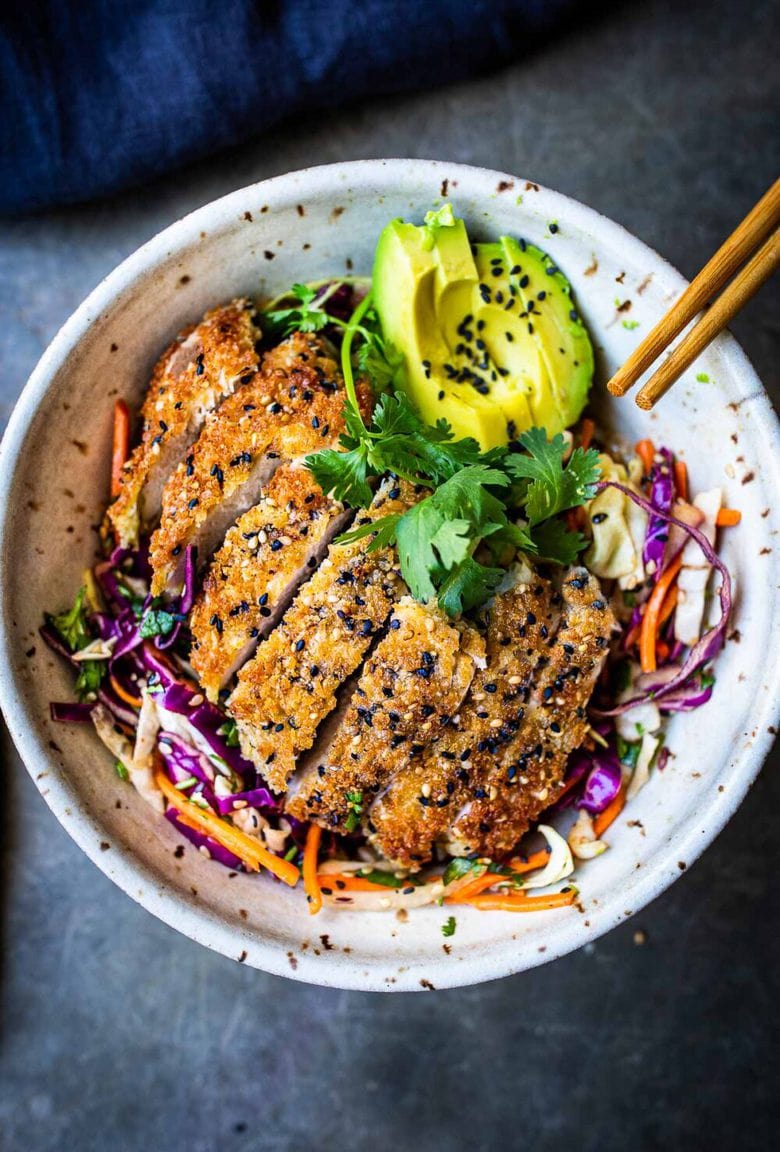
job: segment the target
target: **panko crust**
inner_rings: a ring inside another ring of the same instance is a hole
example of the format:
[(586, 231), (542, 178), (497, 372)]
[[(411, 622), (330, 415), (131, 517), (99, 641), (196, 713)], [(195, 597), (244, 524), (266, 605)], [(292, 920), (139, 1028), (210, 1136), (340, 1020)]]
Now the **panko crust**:
[[(312, 746), (319, 726), (336, 705), (338, 690), (355, 672), (398, 599), (406, 592), (394, 547), (368, 552), (369, 537), (352, 543), (331, 545), (325, 560), (297, 596), (270, 637), (260, 645), (256, 655), (239, 673), (237, 686), (226, 705), (237, 723), (242, 753), (257, 766), (274, 790), (283, 791), (300, 754)], [(410, 484), (385, 481), (368, 510), (358, 515), (356, 525), (394, 513), (402, 513), (419, 497)]]
[(239, 386), (250, 380), (260, 362), (255, 346), (261, 334), (256, 324), (254, 307), (248, 300), (238, 299), (207, 312), (201, 322), (182, 331), (161, 356), (154, 369), (141, 412), (142, 422), (141, 440), (122, 469), (120, 493), (107, 510), (107, 524), (113, 531), (118, 543), (132, 548), (137, 545), (140, 532), (152, 526), (160, 514), (162, 486), (196, 437), (207, 415)]

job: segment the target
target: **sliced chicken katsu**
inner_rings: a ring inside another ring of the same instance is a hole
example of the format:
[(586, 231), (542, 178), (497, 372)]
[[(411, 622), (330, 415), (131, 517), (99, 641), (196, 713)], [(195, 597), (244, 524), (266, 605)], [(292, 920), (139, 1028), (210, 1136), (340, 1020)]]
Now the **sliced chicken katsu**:
[[(206, 421), (199, 437), (165, 486), (160, 526), (152, 538), (150, 556), (153, 572), (152, 594), (175, 593), (182, 583), (186, 548), (196, 546), (200, 560), (205, 561), (223, 540), (228, 527), (260, 499), (263, 487), (282, 463), (336, 444), (343, 427), (343, 379), (324, 342), (312, 334), (296, 333), (264, 355), (260, 368), (251, 381), (230, 397)], [(359, 385), (360, 403), (366, 413), (370, 410), (370, 388), (366, 383)]]
[(192, 611), (190, 626), (193, 638), (190, 661), (208, 698), (215, 702), (220, 691), (276, 625), (300, 582), (317, 566), (333, 537), (345, 524), (350, 514), (341, 503), (324, 496), (312, 474), (303, 464), (283, 464), (272, 477), (259, 502), (230, 527), (223, 545), (214, 557)]
[[(348, 544), (332, 544), (324, 561), (298, 595), (268, 639), (261, 643), (254, 658), (239, 672), (238, 683), (226, 706), (237, 722), (243, 756), (253, 761), (274, 790), (283, 791), (300, 754), (311, 747), (320, 724), (336, 706), (338, 689), (359, 668), (371, 643), (406, 589), (399, 572), (397, 555), (392, 547), (367, 552), (370, 537)], [(406, 509), (423, 495), (410, 485), (389, 480), (384, 482), (367, 511), (357, 516), (356, 526)]]
[(467, 693), (477, 667), (484, 667), (485, 643), (477, 631), (467, 623), (453, 624), (435, 604), (423, 605), (406, 596), (394, 608), (386, 635), (366, 660), (355, 689), (341, 711), (333, 735), (318, 744), (289, 786), (286, 810), (299, 819), (311, 820), (341, 833), (350, 832), (355, 822), (355, 803), (365, 807), (396, 772), (435, 743), (448, 726)]
[(588, 727), (586, 708), (605, 660), (616, 621), (596, 579), (583, 568), (568, 570), (562, 586), (564, 609), (550, 661), (538, 675), (520, 731), (503, 746), (480, 757), (471, 778), (471, 795), (447, 832), (446, 845), (453, 854), (466, 854), (475, 851), (497, 858), (510, 851), (530, 825), (556, 799), (562, 787), (569, 754), (583, 743)]
[(557, 627), (560, 599), (549, 582), (523, 564), (510, 571), (503, 587), (484, 612), (486, 652), (486, 667), (477, 671), (462, 710), (455, 716), (447, 734), (435, 747), (395, 776), (389, 789), (368, 809), (367, 827), (372, 844), (388, 858), (413, 867), (431, 858), (435, 841), (445, 834), (452, 819), (454, 799), (469, 782), (477, 749), (485, 740), (494, 743), (500, 730), (519, 727), (537, 668), (549, 658), (549, 648)]
[(259, 365), (255, 345), (260, 337), (253, 306), (246, 300), (235, 300), (207, 313), (200, 323), (183, 331), (165, 352), (155, 367), (142, 409), (143, 428), (141, 441), (123, 468), (120, 494), (107, 511), (108, 521), (122, 546), (136, 546), (140, 532), (154, 525), (160, 514), (164, 484), (196, 437), (207, 415), (240, 384), (250, 380)]
[(581, 744), (587, 725), (585, 708), (605, 658), (614, 621), (595, 580), (583, 569), (571, 569), (565, 575), (561, 595), (537, 575), (521, 579), (495, 599), (490, 608), (487, 629), (488, 666), (478, 673), (447, 748), (442, 740), (432, 754), (396, 777), (391, 789), (370, 808), (368, 828), (373, 845), (387, 857), (414, 868), (432, 857), (436, 843), (444, 843), (454, 856), (478, 852), (496, 857), (510, 850), (541, 811), (553, 803), (560, 788), (569, 752)]

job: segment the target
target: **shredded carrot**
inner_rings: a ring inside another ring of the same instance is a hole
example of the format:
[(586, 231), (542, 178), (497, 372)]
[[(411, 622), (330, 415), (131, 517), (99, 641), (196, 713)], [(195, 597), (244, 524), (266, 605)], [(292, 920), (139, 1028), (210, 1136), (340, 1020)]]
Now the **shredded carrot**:
[(388, 886), (376, 883), (358, 875), (343, 873), (337, 874), (317, 874), (316, 880), (320, 889), (343, 891), (378, 891), (385, 890)]
[(679, 554), (664, 571), (655, 586), (647, 603), (641, 626), (640, 641), (640, 665), (643, 673), (655, 671), (657, 666), (656, 649), (660, 613), (667, 593), (677, 576), (683, 560)]
[[(511, 880), (508, 876), (487, 871), (462, 887), (450, 897), (446, 897), (446, 903), (458, 903), (470, 898), (497, 884)], [(515, 859), (509, 861), (507, 866), (516, 874), (521, 874), (537, 870), (544, 867), (549, 860), (550, 852), (545, 849), (532, 854), (525, 860)]]
[(322, 909), (322, 897), (317, 874), (318, 854), (320, 845), (322, 829), (318, 825), (310, 824), (308, 829), (303, 856), (303, 885), (309, 904), (309, 914), (316, 914)]
[(666, 641), (659, 638), (656, 643), (656, 650), (657, 660), (663, 663), (668, 659), (670, 652), (670, 648)]
[(473, 896), (461, 902), (485, 911), (533, 912), (567, 906), (573, 904), (577, 892), (573, 889), (552, 894), (529, 897), (523, 893), (503, 894), (485, 894)]
[(130, 430), (130, 415), (128, 407), (124, 400), (119, 399), (115, 402), (114, 411), (113, 438), (111, 472), (111, 495), (113, 499), (120, 493), (122, 471), (129, 454)]
[(741, 521), (742, 515), (738, 509), (725, 508), (721, 508), (717, 514), (715, 523), (719, 527), (730, 527), (738, 525)]
[(679, 459), (674, 461), (673, 469), (676, 497), (679, 500), (688, 501), (688, 475), (687, 466), (685, 462)]
[(676, 581), (669, 589), (665, 597), (659, 615), (658, 624), (659, 630), (669, 618), (676, 607), (678, 599), (679, 591)]
[(109, 678), (110, 685), (117, 696), (135, 710), (140, 710), (142, 705), (142, 701), (140, 697), (133, 696), (124, 689), (121, 684), (111, 672)]
[(509, 861), (509, 865), (515, 873), (523, 873), (536, 870), (544, 866), (548, 863), (550, 855), (550, 849), (543, 849), (530, 855), (524, 860), (519, 858), (515, 858)]
[(646, 474), (649, 474), (654, 460), (655, 452), (655, 448), (653, 442), (648, 439), (643, 439), (636, 443), (635, 448), (637, 454), (642, 462)]
[(580, 445), (583, 450), (587, 450), (591, 444), (595, 431), (595, 424), (593, 420), (589, 418), (584, 418), (581, 423), (580, 436)]
[(639, 639), (641, 632), (641, 620), (631, 628), (626, 637), (624, 643), (625, 647), (628, 648), (633, 647)]
[(278, 857), (269, 851), (258, 841), (222, 819), (209, 810), (203, 809), (189, 800), (173, 784), (161, 770), (157, 769), (154, 774), (155, 782), (169, 802), (178, 812), (182, 822), (210, 836), (240, 859), (251, 871), (258, 871), (262, 865), (291, 887), (296, 885), (300, 876), (300, 871), (294, 864)]
[(625, 805), (625, 788), (621, 788), (619, 792), (607, 807), (595, 819), (593, 823), (593, 828), (596, 838), (599, 839), (602, 835), (611, 825), (616, 819)]

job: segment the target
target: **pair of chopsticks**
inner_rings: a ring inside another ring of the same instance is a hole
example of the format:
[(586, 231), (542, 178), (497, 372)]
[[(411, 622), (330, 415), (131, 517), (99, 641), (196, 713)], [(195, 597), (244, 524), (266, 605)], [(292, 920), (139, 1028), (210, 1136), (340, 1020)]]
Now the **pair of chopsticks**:
[(702, 315), (698, 322), (638, 392), (635, 403), (641, 408), (649, 411), (780, 265), (780, 178), (756, 205), (692, 282), (674, 306), (652, 330), (607, 384), (608, 391), (615, 396), (623, 396), (697, 314), (728, 284), (727, 288)]

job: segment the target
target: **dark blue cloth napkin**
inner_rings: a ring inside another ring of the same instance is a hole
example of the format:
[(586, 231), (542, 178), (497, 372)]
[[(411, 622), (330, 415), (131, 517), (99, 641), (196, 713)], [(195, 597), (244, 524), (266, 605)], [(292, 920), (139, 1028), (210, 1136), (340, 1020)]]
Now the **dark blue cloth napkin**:
[(583, 0), (248, 0), (11, 0), (0, 19), (0, 211), (15, 212), (82, 200), (136, 183), (224, 147), (238, 144), (288, 116), (321, 117), (323, 111), (355, 99), (437, 85), (498, 69), (559, 27), (564, 17), (588, 3)]

